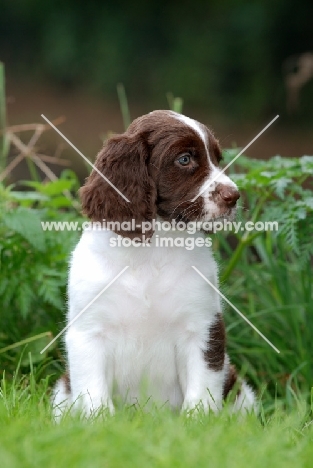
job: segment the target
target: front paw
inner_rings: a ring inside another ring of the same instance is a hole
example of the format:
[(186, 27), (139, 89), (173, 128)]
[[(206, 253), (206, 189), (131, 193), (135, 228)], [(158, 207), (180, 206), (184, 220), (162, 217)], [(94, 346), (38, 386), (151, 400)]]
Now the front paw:
[(183, 403), (181, 413), (187, 413), (187, 415), (193, 415), (197, 414), (201, 412), (207, 413), (211, 411), (217, 414), (222, 408), (222, 400), (219, 398), (215, 398), (210, 395), (205, 395), (201, 398), (195, 398), (185, 399)]
[(81, 414), (85, 417), (92, 417), (97, 415), (101, 413), (108, 413), (109, 415), (113, 415), (115, 411), (113, 403), (110, 398), (101, 398), (92, 396), (88, 393), (78, 396), (74, 401), (72, 408), (75, 413), (79, 412)]

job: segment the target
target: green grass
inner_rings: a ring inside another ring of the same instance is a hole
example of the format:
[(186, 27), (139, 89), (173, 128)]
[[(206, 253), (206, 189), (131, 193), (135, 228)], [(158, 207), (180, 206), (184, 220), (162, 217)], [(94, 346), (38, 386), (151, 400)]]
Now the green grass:
[(2, 468), (35, 467), (81, 467), (85, 468), (110, 467), (235, 467), (242, 468), (249, 466), (254, 468), (267, 466), (272, 467), (310, 467), (313, 455), (313, 428), (309, 418), (309, 408), (304, 404), (298, 404), (298, 408), (288, 415), (277, 410), (269, 417), (250, 415), (243, 419), (231, 415), (225, 410), (219, 416), (199, 414), (192, 418), (172, 413), (165, 409), (155, 409), (145, 412), (143, 408), (127, 408), (118, 411), (114, 417), (99, 416), (91, 421), (68, 415), (60, 424), (55, 424), (52, 419), (47, 390), (48, 380), (43, 380), (37, 385), (31, 374), (21, 380), (9, 383), (3, 378), (0, 400), (0, 459)]

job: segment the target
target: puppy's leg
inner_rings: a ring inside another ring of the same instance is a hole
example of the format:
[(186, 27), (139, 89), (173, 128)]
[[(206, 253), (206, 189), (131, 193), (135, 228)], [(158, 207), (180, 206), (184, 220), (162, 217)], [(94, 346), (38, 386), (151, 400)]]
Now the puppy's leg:
[(67, 412), (71, 405), (71, 395), (69, 375), (66, 373), (57, 381), (53, 389), (52, 393), (51, 400), (53, 411), (53, 415), (56, 421), (59, 421), (62, 416)]
[(225, 378), (225, 368), (224, 364), (225, 358), (225, 344), (226, 344), (224, 323), (221, 314), (217, 313), (213, 319), (207, 333), (205, 345), (202, 338), (195, 336), (189, 339), (189, 344), (184, 347), (185, 356), (181, 351), (181, 383), (184, 395), (183, 409), (191, 409), (200, 404), (204, 410), (212, 409), (215, 412), (221, 409), (223, 398), (223, 389)]
[(113, 371), (108, 362), (106, 346), (103, 338), (97, 334), (93, 333), (87, 333), (78, 329), (74, 323), (69, 329), (66, 335), (66, 341), (67, 349), (71, 391), (71, 399), (73, 403), (73, 407), (78, 409), (88, 416), (96, 412), (101, 408), (107, 408), (111, 413), (115, 413), (111, 396), (112, 392), (113, 376)]
[(197, 408), (203, 408), (205, 412), (210, 409), (217, 413), (222, 407), (224, 377), (225, 373), (223, 368), (217, 371), (209, 368), (204, 358), (204, 353), (198, 343), (190, 343), (184, 352), (178, 352), (178, 366), (180, 383), (182, 388), (184, 398), (182, 408), (182, 410), (191, 410)]
[[(228, 356), (226, 357), (225, 366), (226, 371), (225, 374), (225, 378), (223, 392), (223, 397), (225, 400), (231, 395), (231, 398), (234, 399), (231, 408), (231, 412), (240, 412), (244, 414), (247, 413), (254, 412), (256, 415), (258, 412), (258, 405), (256, 397), (254, 392), (250, 386), (243, 380), (237, 376), (237, 372), (235, 366), (230, 364)], [(232, 393), (236, 393), (233, 396)]]

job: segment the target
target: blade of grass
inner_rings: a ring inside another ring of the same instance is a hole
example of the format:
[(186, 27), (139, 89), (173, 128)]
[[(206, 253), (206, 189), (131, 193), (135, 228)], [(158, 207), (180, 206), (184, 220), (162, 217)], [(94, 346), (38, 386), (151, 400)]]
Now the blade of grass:
[(172, 110), (180, 114), (182, 113), (183, 103), (183, 99), (179, 97), (175, 97), (173, 100), (173, 106)]
[(49, 336), (51, 339), (52, 335), (51, 332), (44, 332), (39, 334), (25, 339), (8, 346), (4, 348), (0, 349), (0, 354), (15, 348), (31, 342), (42, 338), (46, 336)]
[(167, 100), (169, 105), (170, 110), (171, 110), (178, 113), (182, 113), (183, 103), (183, 99), (179, 97), (174, 97), (173, 93), (169, 92), (166, 95)]
[(5, 168), (6, 164), (9, 147), (9, 143), (5, 133), (6, 125), (6, 108), (5, 85), (5, 75), (4, 64), (0, 61), (0, 172)]
[(124, 86), (121, 82), (117, 86), (117, 92), (121, 111), (123, 120), (124, 127), (125, 131), (126, 131), (131, 122), (131, 118), (129, 109), (128, 102)]

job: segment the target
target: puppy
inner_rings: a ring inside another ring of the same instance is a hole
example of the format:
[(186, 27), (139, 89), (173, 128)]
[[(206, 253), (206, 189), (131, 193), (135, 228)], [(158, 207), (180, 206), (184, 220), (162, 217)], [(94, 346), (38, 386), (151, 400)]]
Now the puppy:
[[(125, 404), (152, 401), (182, 410), (201, 409), (219, 411), (223, 402), (235, 384), (237, 391), (233, 410), (249, 410), (255, 407), (255, 394), (243, 380), (239, 382), (225, 350), (225, 333), (220, 296), (198, 273), (199, 272), (218, 289), (217, 267), (204, 230), (200, 228), (191, 234), (184, 227), (191, 223), (204, 224), (212, 220), (233, 218), (239, 194), (237, 187), (219, 168), (221, 152), (218, 142), (210, 130), (201, 123), (171, 111), (154, 111), (135, 120), (124, 134), (113, 136), (107, 141), (97, 157), (95, 167), (80, 192), (84, 212), (91, 221), (101, 223), (102, 229), (86, 228), (71, 257), (68, 291), (69, 305), (67, 318), (69, 326), (65, 337), (68, 366), (68, 373), (59, 379), (53, 391), (53, 404), (56, 417), (60, 416), (67, 407), (77, 408), (87, 415), (93, 414), (103, 407), (114, 413), (114, 402)], [(186, 245), (192, 238), (194, 248), (187, 249)]]

